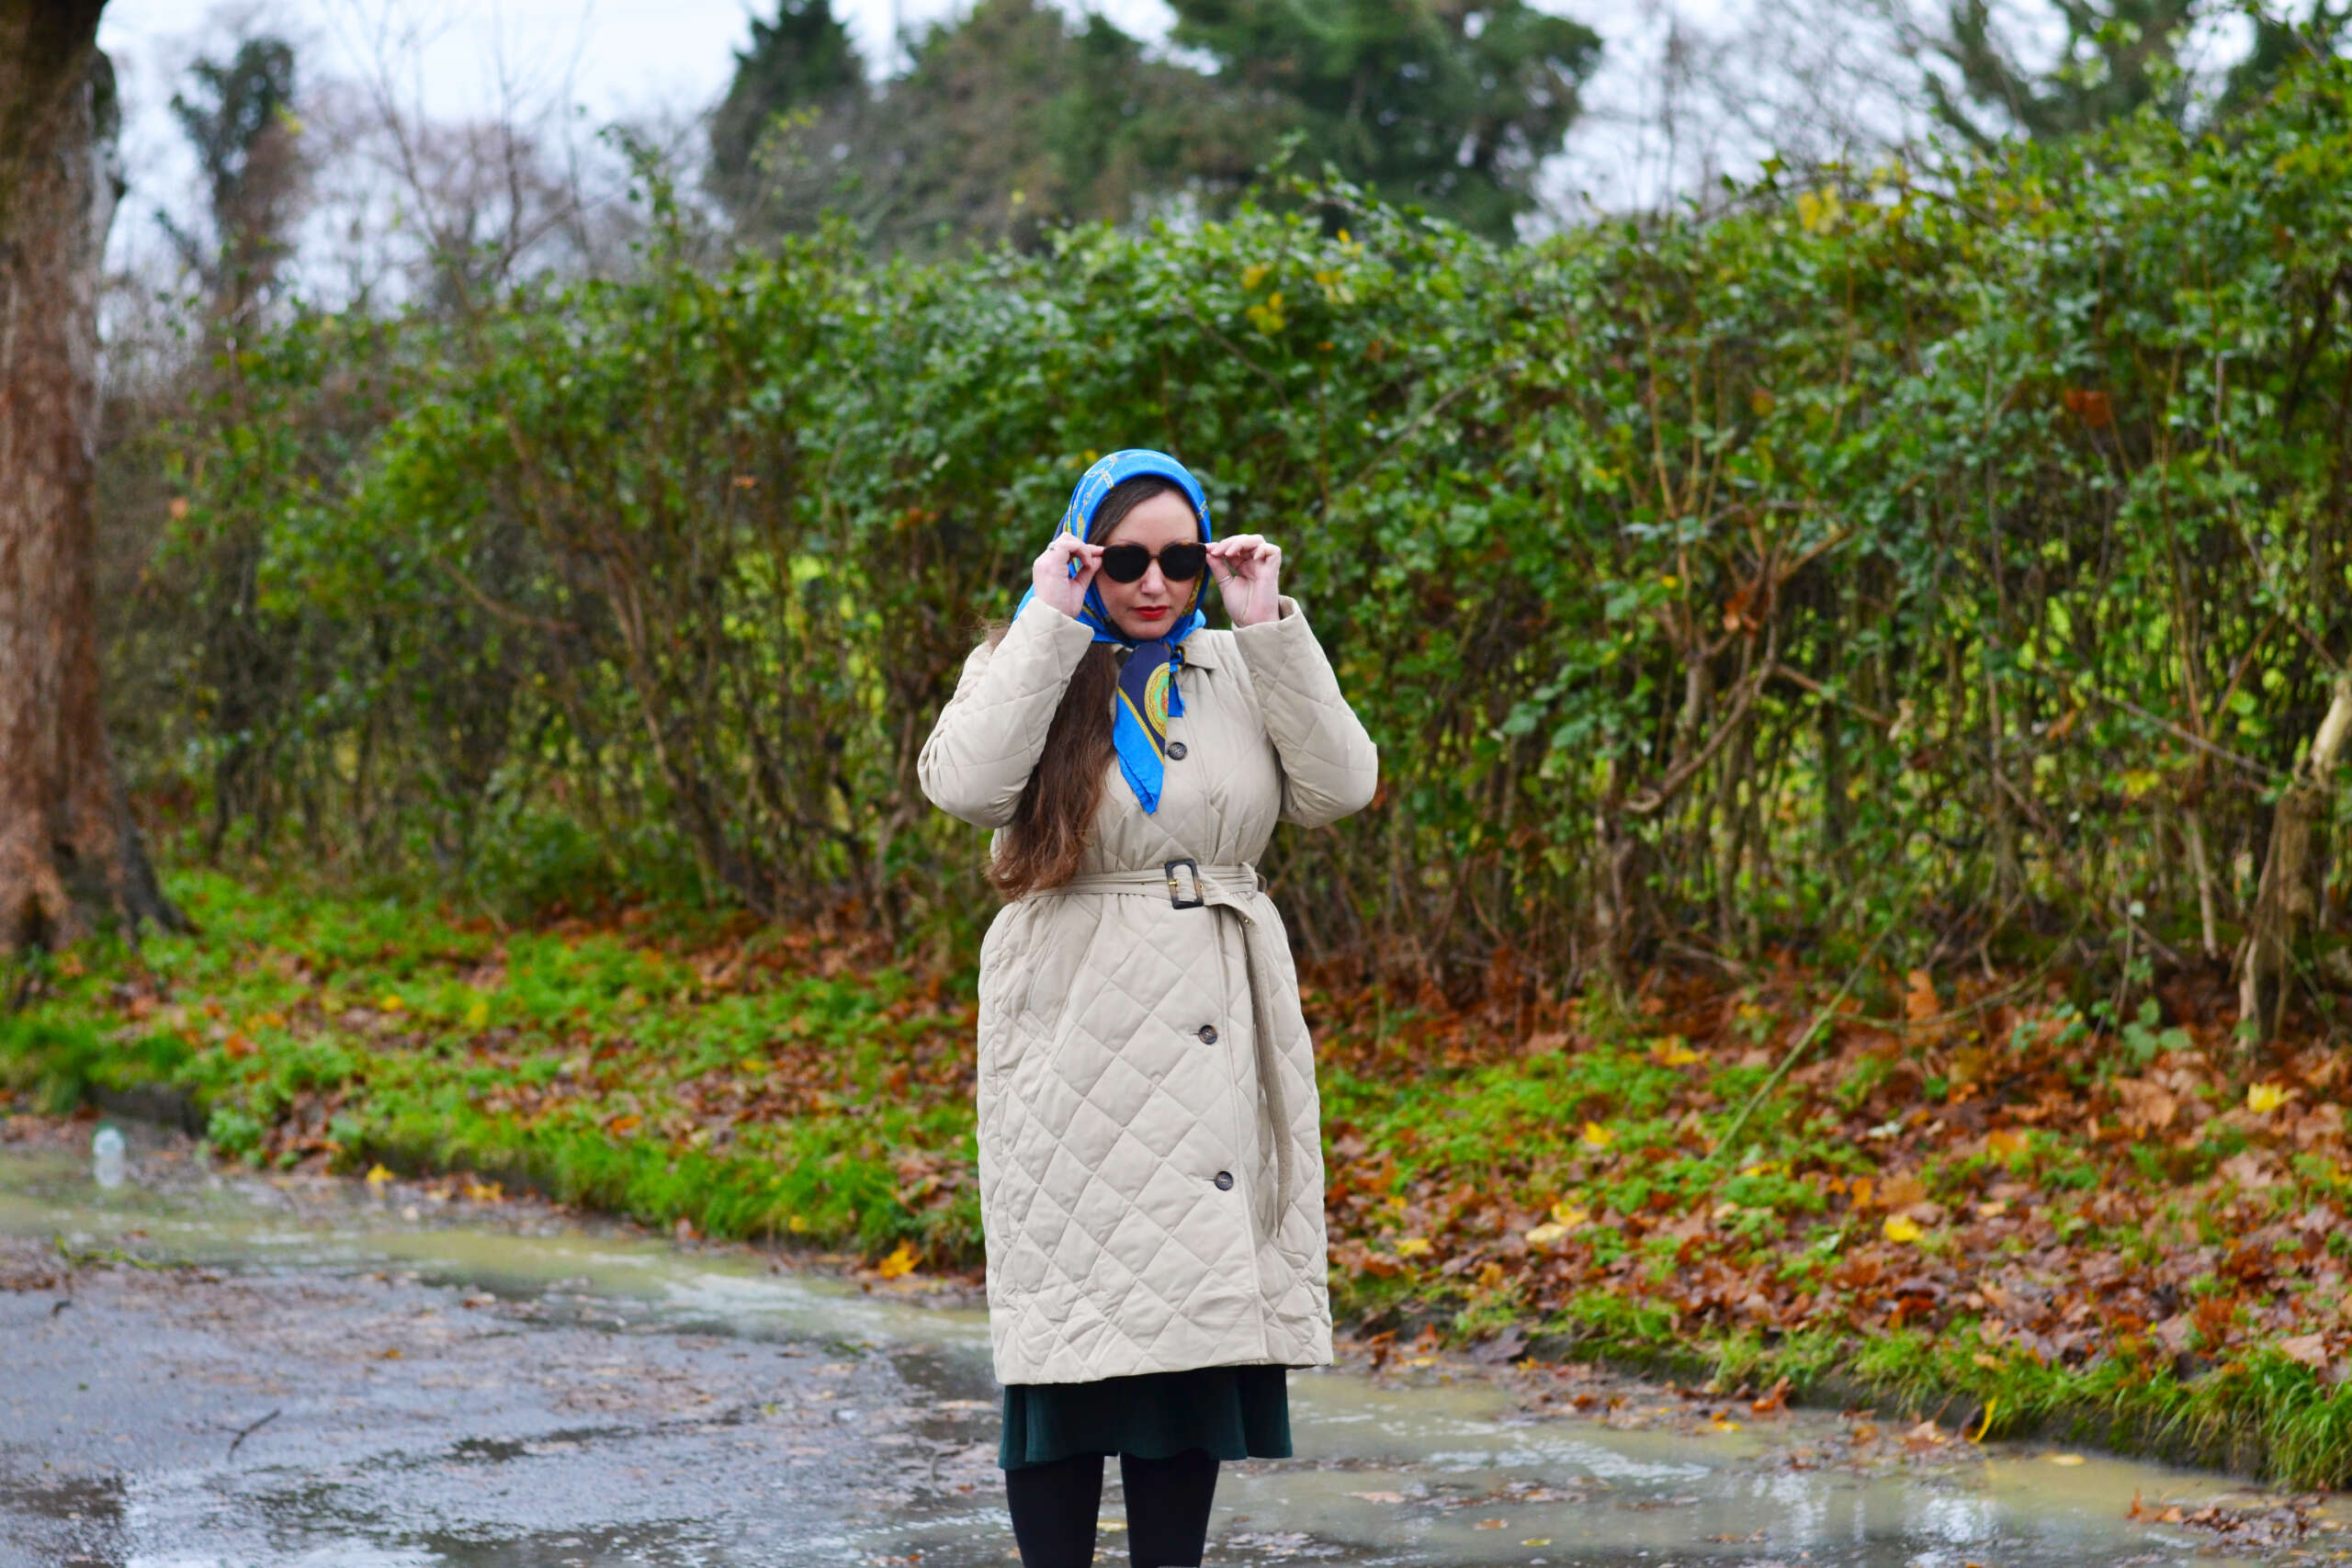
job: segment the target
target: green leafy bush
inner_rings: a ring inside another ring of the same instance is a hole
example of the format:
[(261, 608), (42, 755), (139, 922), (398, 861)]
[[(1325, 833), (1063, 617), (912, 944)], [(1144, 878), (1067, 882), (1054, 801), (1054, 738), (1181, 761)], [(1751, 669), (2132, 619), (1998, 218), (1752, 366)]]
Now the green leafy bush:
[(1849, 945), (1896, 919), (1892, 953), (1913, 962), (2074, 940), (2125, 973), (2155, 944), (2226, 943), (2255, 888), (2273, 800), (2351, 647), (2340, 283), (2352, 261), (2352, 66), (2325, 62), (2206, 140), (2148, 119), (1976, 164), (1767, 179), (1718, 217), (1605, 223), (1512, 250), (1345, 191), (1184, 230), (1070, 229), (1045, 254), (876, 267), (837, 232), (708, 266), (692, 224), (655, 189), (656, 240), (628, 278), (526, 287), (465, 321), (309, 316), (241, 351), (233, 393), (186, 433), (187, 500), (159, 607), (184, 624), (195, 748), (220, 841), (298, 842), (347, 865), (496, 874), (524, 902), (616, 886), (656, 842), (692, 861), (694, 887), (768, 913), (839, 916), (968, 952), (983, 899), (978, 836), (932, 813), (914, 787), (914, 758), (983, 615), (1006, 614), (1079, 469), (1119, 445), (1172, 448), (1201, 473), (1225, 529), (1266, 532), (1384, 751), (1385, 792), (1364, 820), (1280, 843), (1269, 866), (1306, 949), (1474, 994), (1575, 977), (1669, 941), (1752, 955), (1776, 941)]

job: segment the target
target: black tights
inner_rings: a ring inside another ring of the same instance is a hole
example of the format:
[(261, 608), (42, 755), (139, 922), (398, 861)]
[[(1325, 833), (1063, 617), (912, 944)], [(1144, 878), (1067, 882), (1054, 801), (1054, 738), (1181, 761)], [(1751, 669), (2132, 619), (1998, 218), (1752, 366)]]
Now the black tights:
[[(1127, 1514), (1127, 1536), (1134, 1568), (1189, 1568), (1201, 1563), (1219, 1461), (1204, 1450), (1193, 1450), (1166, 1460), (1120, 1456)], [(1080, 1455), (1049, 1463), (1006, 1471), (1006, 1488), (1017, 1544), (1024, 1568), (1082, 1568), (1092, 1562), (1103, 1472), (1102, 1455)]]

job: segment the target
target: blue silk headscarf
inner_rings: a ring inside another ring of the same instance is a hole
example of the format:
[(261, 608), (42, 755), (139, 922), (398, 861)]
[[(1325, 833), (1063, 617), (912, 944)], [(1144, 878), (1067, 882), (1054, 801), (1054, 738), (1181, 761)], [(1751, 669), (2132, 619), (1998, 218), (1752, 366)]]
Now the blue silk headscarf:
[[(1122, 772), (1146, 814), (1156, 813), (1164, 782), (1168, 720), (1183, 713), (1178, 678), (1182, 660), (1182, 644), (1206, 622), (1198, 606), (1204, 582), (1195, 584), (1193, 608), (1162, 637), (1134, 645), (1111, 618), (1096, 584), (1089, 587), (1077, 618), (1092, 628), (1094, 640), (1130, 649), (1120, 672), (1118, 701), (1114, 718), (1114, 743)], [(1120, 481), (1145, 475), (1159, 475), (1174, 482), (1187, 498), (1196, 516), (1201, 542), (1213, 540), (1210, 509), (1199, 483), (1184, 466), (1166, 454), (1146, 449), (1126, 449), (1106, 455), (1091, 465), (1077, 483), (1056, 531), (1086, 540), (1102, 501)], [(1022, 599), (1016, 618), (1034, 596), (1034, 589)]]

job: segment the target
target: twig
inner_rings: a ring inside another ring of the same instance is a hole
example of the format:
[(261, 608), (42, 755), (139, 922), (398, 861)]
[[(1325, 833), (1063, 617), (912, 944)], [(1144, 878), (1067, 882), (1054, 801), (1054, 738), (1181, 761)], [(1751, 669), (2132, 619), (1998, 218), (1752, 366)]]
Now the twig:
[(1735, 1141), (1758, 1106), (1779, 1085), (1814, 1043), (1839, 1003), (1843, 1001), (1875, 957), (1881, 946), (1908, 908), (1913, 896), (1929, 869), (1924, 864), (1914, 874), (1878, 932), (1827, 1001), (1824, 1003), (1777, 1066), (1746, 1103), (1708, 1157), (1711, 1163), (1735, 1146)]
[(1782, 665), (1777, 665), (1771, 672), (1775, 677), (1787, 680), (1819, 697), (1843, 705), (1883, 729), (1891, 728), (1896, 720), (1842, 693), (1829, 688), (1804, 673)]
[(1525, 367), (1525, 360), (1515, 357), (1494, 365), (1439, 397), (1406, 423), (1385, 446), (1351, 479), (1334, 491), (1322, 510), (1327, 518), (1338, 498), (1359, 487), (1384, 465), (1418, 428), (1457, 399), (1487, 383), (1498, 375)]
[(280, 1408), (273, 1410), (236, 1433), (225, 1457), (233, 1457), (245, 1439), (254, 1432), (282, 1414)]
[(505, 622), (557, 636), (575, 635), (576, 628), (565, 623), (539, 616), (501, 604), (494, 600), (466, 573), (452, 562), (444, 559), (441, 563), (444, 570), (484, 611)]
[(1181, 307), (1201, 331), (1216, 342), (1247, 368), (1267, 382), (1280, 400), (1286, 405), (1289, 401), (1287, 389), (1279, 378), (1252, 360), (1243, 350), (1201, 315), (1187, 299)]
[(1770, 629), (1760, 665), (1736, 685), (1728, 713), (1700, 749), (1673, 768), (1656, 786), (1638, 790), (1625, 799), (1623, 810), (1639, 817), (1652, 817), (1668, 807), (1727, 743), (1761, 692), (1780, 668), (1777, 659), (1778, 623)]
[(2280, 776), (2259, 762), (2209, 741), (2180, 726), (2124, 699), (2086, 684), (2079, 690), (2161, 728), (2191, 747), (2228, 762), (2266, 781), (2274, 781)]
[[(1985, 1012), (2030, 989), (2053, 971), (2065, 950), (2062, 945), (2034, 971), (2011, 984), (1974, 998), (1965, 1004), (1925, 1018), (1880, 1019), (1868, 1014), (1851, 1015), (1851, 1021), (1892, 1032), (1914, 1032), (1943, 1028)], [(2064, 941), (2071, 942), (2089, 921), (2087, 909), (2078, 915)]]

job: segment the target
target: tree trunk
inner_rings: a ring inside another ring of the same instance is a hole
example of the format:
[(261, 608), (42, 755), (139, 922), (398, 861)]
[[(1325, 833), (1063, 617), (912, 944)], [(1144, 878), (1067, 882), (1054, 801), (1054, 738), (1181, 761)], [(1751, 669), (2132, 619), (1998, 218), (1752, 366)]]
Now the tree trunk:
[(118, 920), (134, 934), (141, 919), (176, 929), (185, 923), (162, 897), (129, 818), (103, 733), (95, 581), (94, 453), (98, 396), (96, 306), (103, 243), (117, 194), (108, 156), (115, 109), (111, 68), (95, 45), (101, 0), (0, 0), (0, 947), (57, 946)]
[(2248, 1045), (2272, 1038), (2278, 1027), (2287, 992), (2286, 979), (2293, 942), (2316, 907), (2309, 866), (2313, 829), (2330, 811), (2335, 769), (2352, 735), (2352, 675), (2338, 679), (2332, 700), (2303, 761), (2278, 804), (2249, 930), (2240, 955), (2240, 1029)]

